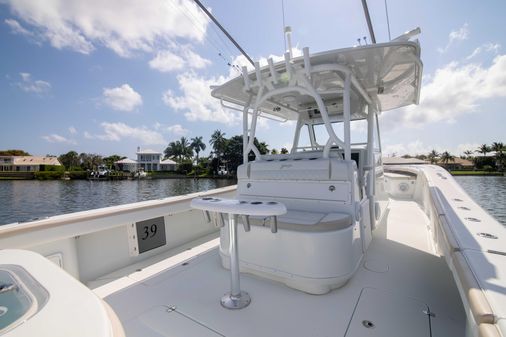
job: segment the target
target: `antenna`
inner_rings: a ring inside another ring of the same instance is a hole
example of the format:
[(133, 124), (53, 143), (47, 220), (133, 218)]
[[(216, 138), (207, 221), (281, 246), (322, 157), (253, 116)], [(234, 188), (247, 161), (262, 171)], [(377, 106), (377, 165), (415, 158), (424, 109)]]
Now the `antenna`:
[(370, 35), (372, 44), (376, 44), (376, 39), (374, 33), (370, 16), (366, 0), (362, 0), (362, 4), (368, 27), (368, 28)]
[(288, 51), (291, 60), (293, 58), (292, 47), (291, 39), (291, 35), (292, 31), (290, 26), (286, 26), (284, 29), (284, 32), (285, 34), (288, 47), (287, 51)]
[(251, 58), (249, 56), (244, 50), (217, 20), (207, 9), (199, 0), (194, 0), (194, 1), (204, 12), (220, 29), (234, 45), (246, 58), (254, 67), (255, 64)]
[(388, 11), (387, 0), (384, 0), (385, 8), (386, 18), (387, 22), (388, 32), (389, 39), (391, 42), (391, 36), (390, 27)]
[(286, 52), (287, 48), (287, 44), (285, 30), (286, 25), (285, 24), (285, 13), (284, 4), (284, 0), (281, 0), (282, 10), (282, 21), (284, 33), (283, 32), (284, 44), (284, 52)]

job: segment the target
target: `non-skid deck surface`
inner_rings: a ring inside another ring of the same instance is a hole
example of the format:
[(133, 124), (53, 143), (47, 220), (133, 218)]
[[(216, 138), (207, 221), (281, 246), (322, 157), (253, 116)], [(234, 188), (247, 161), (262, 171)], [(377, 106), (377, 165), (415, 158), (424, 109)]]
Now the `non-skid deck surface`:
[[(282, 284), (247, 274), (241, 274), (241, 287), (251, 295), (252, 303), (245, 309), (233, 311), (222, 308), (219, 302), (220, 297), (229, 290), (229, 271), (221, 267), (218, 250), (214, 249), (191, 260), (185, 265), (179, 265), (112, 294), (104, 298), (114, 308), (125, 328), (128, 337), (193, 336), (431, 336), (464, 336), (465, 317), (452, 277), (443, 259), (433, 254), (426, 230), (427, 219), (416, 203), (408, 201), (392, 201), (386, 223), (376, 230), (364, 262), (356, 274), (345, 286), (325, 295), (311, 295), (289, 288)], [(430, 319), (423, 311), (428, 309), (436, 315)], [(375, 327), (365, 327), (365, 321), (370, 321)]]

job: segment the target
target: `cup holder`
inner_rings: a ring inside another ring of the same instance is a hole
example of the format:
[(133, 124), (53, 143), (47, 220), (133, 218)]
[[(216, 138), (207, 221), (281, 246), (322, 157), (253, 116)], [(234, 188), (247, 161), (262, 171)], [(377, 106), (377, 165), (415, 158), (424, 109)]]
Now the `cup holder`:
[(259, 201), (252, 201), (254, 202), (250, 202), (250, 204), (255, 205), (263, 204), (263, 202)]

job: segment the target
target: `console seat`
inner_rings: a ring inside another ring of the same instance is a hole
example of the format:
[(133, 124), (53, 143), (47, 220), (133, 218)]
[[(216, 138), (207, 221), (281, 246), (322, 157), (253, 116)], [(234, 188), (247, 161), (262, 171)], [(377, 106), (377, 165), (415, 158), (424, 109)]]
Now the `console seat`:
[[(250, 217), (251, 231), (245, 233), (241, 225), (238, 229), (240, 270), (282, 282), (290, 287), (313, 294), (323, 294), (343, 285), (349, 280), (357, 269), (363, 256), (360, 226), (356, 215), (359, 198), (356, 163), (352, 160), (347, 161), (338, 157), (322, 158), (320, 152), (304, 155), (273, 156), (242, 165), (238, 169), (238, 181), (237, 198), (241, 200), (261, 200), (282, 202), (289, 212), (278, 217), (278, 231), (272, 234), (270, 226), (274, 218)], [(220, 250), (223, 265), (228, 268), (229, 264), (227, 227), (221, 229)]]

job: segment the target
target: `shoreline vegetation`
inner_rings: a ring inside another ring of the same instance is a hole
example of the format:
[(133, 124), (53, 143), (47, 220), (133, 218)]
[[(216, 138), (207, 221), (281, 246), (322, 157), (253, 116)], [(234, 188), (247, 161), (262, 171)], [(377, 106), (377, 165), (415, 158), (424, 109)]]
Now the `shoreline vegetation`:
[[(8, 170), (0, 169), (0, 180), (16, 180), (25, 179), (48, 180), (75, 180), (79, 179), (100, 180), (154, 179), (178, 179), (189, 178), (232, 179), (236, 177), (236, 170), (243, 160), (243, 140), (242, 135), (237, 135), (227, 139), (224, 132), (215, 129), (210, 138), (209, 143), (211, 150), (210, 154), (205, 157), (199, 154), (207, 148), (201, 136), (192, 138), (182, 137), (178, 140), (169, 143), (163, 152), (164, 159), (171, 159), (177, 163), (174, 171), (145, 171), (138, 165), (136, 171), (126, 171), (117, 163), (126, 157), (115, 154), (105, 157), (99, 154), (87, 153), (79, 153), (72, 151), (57, 156), (49, 154), (45, 157), (57, 158), (60, 165), (41, 165), (36, 169), (25, 170), (19, 167)], [(284, 148), (280, 150), (270, 149), (267, 143), (258, 141), (255, 137), (254, 143), (261, 155), (282, 153), (287, 154), (288, 150)], [(23, 156), (30, 156), (30, 154), (22, 150), (6, 150), (0, 152), (0, 156), (14, 157)], [(252, 151), (249, 155), (249, 160), (254, 160), (255, 156)]]
[(454, 176), (502, 176), (506, 174), (503, 172), (498, 172), (478, 171), (458, 170), (454, 171), (448, 171)]
[[(413, 156), (407, 154), (400, 157), (406, 159), (416, 159), (419, 164), (429, 163), (440, 166), (448, 170), (450, 174), (457, 176), (506, 176), (506, 146), (501, 142), (493, 142), (491, 145), (483, 144), (474, 150), (470, 149), (463, 151), (463, 155), (457, 157), (453, 155), (448, 151), (444, 151), (440, 153), (434, 149), (427, 154), (418, 154)], [(398, 157), (395, 153), (389, 157)]]
[[(224, 133), (216, 129), (211, 136), (209, 142), (212, 150), (207, 157), (199, 157), (200, 152), (206, 150), (206, 145), (203, 141), (201, 136), (189, 139), (184, 137), (169, 143), (164, 150), (164, 159), (173, 159), (176, 163), (176, 169), (172, 171), (147, 171), (142, 179), (166, 179), (207, 178), (214, 179), (225, 178), (232, 179), (236, 177), (237, 167), (243, 162), (243, 142), (242, 135), (237, 135), (227, 139)], [(78, 154), (75, 150), (58, 156), (48, 155), (46, 157), (55, 157), (61, 165), (41, 165), (39, 170), (29, 171), (16, 170), (8, 171), (0, 171), (0, 180), (27, 180), (31, 179), (42, 180), (76, 180), (80, 179), (101, 180), (116, 180), (139, 179), (139, 172), (121, 171), (116, 162), (126, 158), (116, 154), (106, 157), (97, 154), (85, 153)], [(483, 144), (475, 150), (466, 150), (461, 157), (454, 156), (447, 151), (439, 153), (434, 149), (429, 154), (412, 155), (402, 155), (404, 159), (414, 158), (421, 164), (428, 163), (441, 166), (455, 176), (497, 176), (506, 175), (506, 146), (501, 142), (495, 142), (490, 145)], [(286, 148), (270, 150), (267, 142), (260, 142), (255, 138), (254, 143), (261, 155), (270, 154), (289, 154)], [(6, 150), (0, 152), (0, 156), (29, 156), (30, 154), (22, 150)], [(107, 176), (98, 176), (97, 171), (98, 167), (107, 167)], [(248, 154), (250, 161), (255, 160), (255, 156), (252, 152)], [(395, 153), (390, 157), (396, 157)]]

